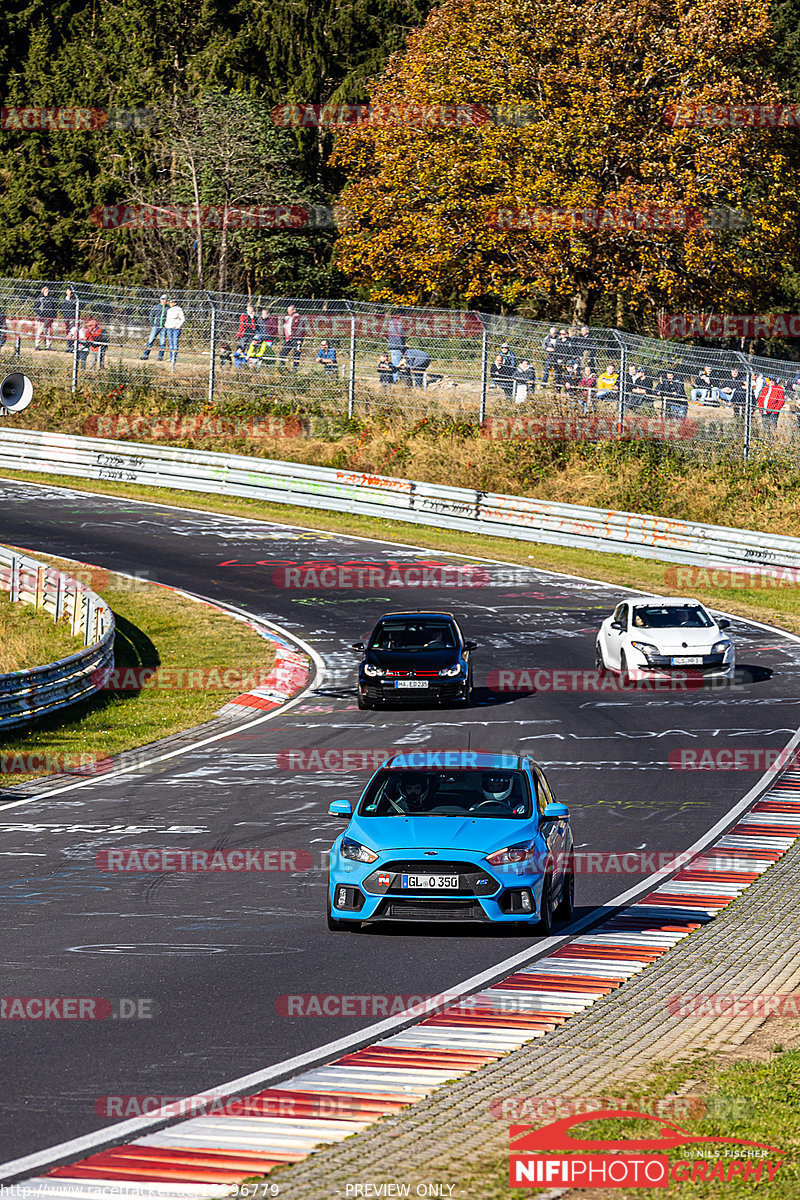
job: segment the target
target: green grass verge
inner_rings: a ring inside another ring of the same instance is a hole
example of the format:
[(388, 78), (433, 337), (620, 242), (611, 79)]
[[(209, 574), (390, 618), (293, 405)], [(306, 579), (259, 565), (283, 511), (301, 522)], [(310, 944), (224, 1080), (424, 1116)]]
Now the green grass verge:
[(457, 531), (441, 531), (420, 525), (325, 511), (293, 505), (276, 505), (255, 500), (214, 496), (171, 489), (89, 480), (31, 472), (12, 472), (9, 477), (84, 491), (192, 509), (199, 509), (321, 530), (419, 546), (424, 548), (519, 564), (666, 594), (691, 594), (713, 607), (800, 633), (800, 599), (796, 585), (755, 577), (758, 587), (718, 586), (711, 571), (706, 586), (683, 586), (677, 566), (653, 560), (593, 551), (573, 549)]
[(6, 673), (46, 664), (76, 653), (83, 648), (83, 635), (73, 636), (66, 621), (62, 620), (55, 624), (52, 615), (42, 610), (37, 610), (31, 605), (17, 602), (13, 603), (3, 591), (0, 595), (0, 673)]
[[(238, 685), (238, 676), (266, 675), (274, 661), (274, 646), (241, 622), (159, 586), (111, 574), (101, 590), (116, 618), (115, 661), (119, 671), (152, 667), (162, 671), (163, 686), (147, 683), (138, 690), (107, 691), (44, 719), (32, 730), (8, 731), (2, 742), (7, 784), (20, 782), (33, 776), (18, 771), (22, 762), (11, 757), (35, 754), (75, 763), (106, 758), (179, 732), (210, 719), (223, 704), (247, 688)], [(233, 687), (222, 688), (198, 686), (202, 681), (197, 672), (222, 672), (234, 667), (238, 675)], [(69, 573), (74, 564), (37, 553), (37, 557)]]

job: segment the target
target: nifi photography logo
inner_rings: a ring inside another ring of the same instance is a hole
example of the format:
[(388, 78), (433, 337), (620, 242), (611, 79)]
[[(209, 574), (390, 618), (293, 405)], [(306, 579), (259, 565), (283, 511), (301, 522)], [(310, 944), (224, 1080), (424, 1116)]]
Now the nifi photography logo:
[[(717, 1181), (728, 1183), (739, 1181), (768, 1186), (774, 1178), (786, 1154), (775, 1146), (729, 1137), (696, 1135), (667, 1120), (645, 1113), (623, 1109), (606, 1109), (587, 1114), (573, 1114), (544, 1126), (514, 1125), (510, 1126), (510, 1185), (517, 1188), (550, 1186), (580, 1188), (666, 1188), (680, 1183)], [(595, 1121), (621, 1120), (648, 1121), (653, 1129), (650, 1136), (606, 1140), (572, 1137), (569, 1128)], [(691, 1147), (672, 1160), (667, 1152), (680, 1147)]]

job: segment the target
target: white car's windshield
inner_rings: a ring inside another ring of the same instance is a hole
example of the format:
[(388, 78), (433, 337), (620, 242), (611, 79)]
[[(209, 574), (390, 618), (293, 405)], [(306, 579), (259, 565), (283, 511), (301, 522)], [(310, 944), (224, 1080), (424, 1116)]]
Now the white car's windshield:
[(398, 771), (384, 770), (373, 780), (360, 805), (359, 815), (363, 817), (412, 816), (459, 816), (522, 819), (530, 818), (532, 810), (529, 788), (522, 772), (513, 770), (492, 772), (474, 770), (452, 771)]
[(714, 623), (702, 607), (694, 605), (646, 605), (633, 608), (632, 628), (664, 629), (679, 628), (710, 628)]

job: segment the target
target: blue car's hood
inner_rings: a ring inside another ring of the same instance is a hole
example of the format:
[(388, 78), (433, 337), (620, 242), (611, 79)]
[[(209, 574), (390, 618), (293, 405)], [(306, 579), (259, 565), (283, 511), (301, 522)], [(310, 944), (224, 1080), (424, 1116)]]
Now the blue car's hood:
[(533, 838), (536, 832), (535, 822), (530, 820), (483, 818), (470, 818), (436, 815), (421, 817), (354, 817), (348, 827), (345, 835), (364, 843), (378, 851), (410, 850), (417, 854), (425, 849), (474, 852), (485, 855), (509, 845)]

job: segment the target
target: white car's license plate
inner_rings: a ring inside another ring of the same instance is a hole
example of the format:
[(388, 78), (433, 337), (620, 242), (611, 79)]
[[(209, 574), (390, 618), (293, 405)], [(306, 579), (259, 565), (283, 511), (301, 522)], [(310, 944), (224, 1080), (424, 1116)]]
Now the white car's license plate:
[(402, 688), (423, 689), (428, 687), (428, 682), (425, 680), (397, 680), (395, 683), (396, 688)]
[(402, 877), (402, 887), (420, 889), (459, 889), (459, 877), (450, 875), (404, 875)]
[(679, 666), (702, 665), (703, 661), (702, 656), (675, 656), (671, 661), (673, 666)]

